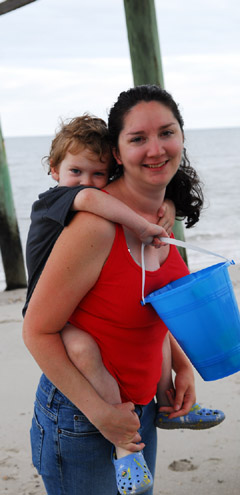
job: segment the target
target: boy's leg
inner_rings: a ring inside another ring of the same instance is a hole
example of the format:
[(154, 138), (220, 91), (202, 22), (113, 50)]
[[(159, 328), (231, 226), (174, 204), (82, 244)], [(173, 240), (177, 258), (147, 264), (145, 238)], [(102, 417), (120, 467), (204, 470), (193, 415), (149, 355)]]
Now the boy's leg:
[(71, 360), (76, 367), (90, 382), (100, 396), (107, 402), (111, 404), (121, 403), (121, 398), (119, 388), (117, 382), (108, 371), (103, 364), (101, 354), (98, 346), (92, 337), (88, 333), (81, 330), (68, 323), (61, 332), (62, 339), (68, 355)]
[[(69, 324), (67, 324), (62, 331), (61, 334), (63, 342), (69, 357), (78, 370), (84, 375), (95, 389), (98, 394), (107, 402), (111, 404), (118, 404), (122, 402), (118, 385), (116, 381), (104, 366), (99, 348), (93, 337), (86, 332)], [(120, 447), (116, 447), (116, 452), (117, 458), (121, 458), (130, 454), (130, 452)]]
[[(121, 398), (118, 384), (104, 366), (99, 348), (93, 338), (87, 333), (71, 325), (67, 324), (61, 332), (62, 339), (69, 357), (78, 370), (85, 376), (95, 389), (100, 396), (107, 402), (114, 404), (121, 403)], [(134, 494), (142, 493), (146, 491), (150, 494), (149, 490), (153, 483), (151, 474), (147, 466), (142, 452), (131, 453), (123, 448), (115, 447), (116, 457), (114, 460), (115, 471), (118, 491), (122, 494), (127, 493), (134, 489)], [(127, 486), (130, 491), (125, 491)], [(131, 473), (130, 479), (127, 473)]]
[(162, 353), (163, 352), (162, 372), (161, 377), (158, 383), (157, 394), (156, 393), (158, 407), (171, 405), (169, 399), (169, 397), (166, 392), (174, 389), (172, 378), (172, 363), (171, 348), (170, 343), (169, 334), (167, 333), (163, 343)]

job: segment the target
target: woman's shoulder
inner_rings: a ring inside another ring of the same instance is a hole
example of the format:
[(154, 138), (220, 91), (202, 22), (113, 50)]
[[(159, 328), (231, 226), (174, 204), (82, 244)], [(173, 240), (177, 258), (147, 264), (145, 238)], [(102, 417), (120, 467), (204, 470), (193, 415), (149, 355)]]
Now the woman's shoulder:
[(60, 259), (67, 268), (68, 272), (75, 273), (75, 275), (83, 273), (84, 267), (88, 270), (90, 276), (90, 266), (91, 268), (91, 273), (95, 273), (94, 270), (99, 274), (99, 272), (106, 261), (112, 248), (114, 242), (116, 229), (115, 224), (93, 214), (86, 212), (78, 212), (68, 226), (64, 228), (61, 234), (57, 240), (53, 249), (51, 257), (54, 263), (59, 264)]
[(81, 212), (76, 213), (73, 219), (67, 227), (68, 235), (71, 234), (74, 236), (84, 236), (85, 239), (99, 240), (104, 239), (107, 243), (108, 239), (111, 243), (115, 236), (116, 227), (114, 223), (104, 218), (88, 212)]

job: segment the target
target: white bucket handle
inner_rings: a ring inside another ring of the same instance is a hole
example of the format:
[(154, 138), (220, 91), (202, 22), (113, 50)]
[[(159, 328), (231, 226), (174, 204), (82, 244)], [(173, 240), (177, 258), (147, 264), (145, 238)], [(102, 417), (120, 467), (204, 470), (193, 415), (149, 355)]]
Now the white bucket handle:
[[(229, 260), (229, 259), (219, 254), (199, 247), (183, 241), (172, 238), (164, 237), (160, 237), (159, 239), (166, 244), (171, 244), (176, 246), (190, 249), (201, 252), (201, 253), (208, 254), (224, 259), (226, 261), (230, 262), (230, 264), (235, 264), (233, 260)], [(144, 296), (145, 282), (145, 271), (144, 252), (144, 248), (145, 246), (142, 242), (141, 249), (141, 255), (142, 277), (142, 304), (144, 305), (146, 304)]]

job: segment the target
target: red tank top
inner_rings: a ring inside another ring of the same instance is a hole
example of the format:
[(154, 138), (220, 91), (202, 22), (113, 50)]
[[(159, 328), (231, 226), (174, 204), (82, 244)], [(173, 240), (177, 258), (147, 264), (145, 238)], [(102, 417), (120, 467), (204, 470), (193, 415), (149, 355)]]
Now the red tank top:
[[(104, 364), (108, 370), (115, 378), (119, 384), (122, 400), (144, 405), (150, 402), (156, 393), (156, 387), (161, 375), (162, 353), (162, 344), (168, 329), (150, 305), (141, 306), (142, 268), (135, 263), (128, 250), (123, 230), (120, 225), (116, 225), (116, 233), (114, 242), (108, 258), (95, 285), (83, 299), (77, 307), (69, 320), (74, 325), (91, 334), (99, 346)], [(176, 247), (171, 245), (169, 254), (167, 259), (157, 271), (146, 271), (145, 290), (146, 295), (172, 281), (185, 276), (189, 272)]]

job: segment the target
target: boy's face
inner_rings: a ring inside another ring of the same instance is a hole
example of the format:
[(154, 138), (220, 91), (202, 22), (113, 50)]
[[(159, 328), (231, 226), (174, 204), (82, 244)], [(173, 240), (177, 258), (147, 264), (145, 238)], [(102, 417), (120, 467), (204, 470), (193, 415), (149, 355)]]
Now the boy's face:
[(60, 186), (65, 186), (69, 187), (73, 186), (84, 185), (93, 186), (99, 188), (105, 187), (108, 181), (109, 161), (108, 157), (103, 157), (101, 162), (99, 156), (87, 148), (85, 148), (74, 154), (67, 152), (64, 159), (58, 167), (53, 167), (51, 170), (51, 174), (54, 180), (58, 182)]

